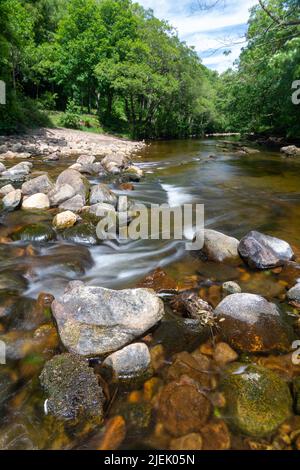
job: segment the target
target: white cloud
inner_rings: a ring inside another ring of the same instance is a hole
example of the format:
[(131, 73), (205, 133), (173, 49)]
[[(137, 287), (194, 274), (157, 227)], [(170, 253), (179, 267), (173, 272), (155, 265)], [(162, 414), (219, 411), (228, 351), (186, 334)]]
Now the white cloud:
[[(249, 14), (249, 9), (257, 3), (257, 0), (227, 0), (226, 7), (215, 8), (205, 12), (196, 10), (192, 8), (194, 0), (138, 0), (146, 8), (152, 8), (156, 16), (162, 19), (166, 19), (176, 28), (181, 39), (187, 42), (188, 45), (194, 46), (203, 59), (203, 63), (208, 66), (221, 72), (232, 66), (232, 64), (238, 57), (243, 44), (233, 44), (241, 41), (240, 38), (241, 32), (237, 29), (248, 22)], [(232, 52), (228, 57), (221, 53), (221, 46), (225, 44), (229, 36), (232, 41), (233, 45), (229, 47)], [(217, 50), (213, 55), (213, 49)], [(226, 28), (226, 31), (221, 31)]]

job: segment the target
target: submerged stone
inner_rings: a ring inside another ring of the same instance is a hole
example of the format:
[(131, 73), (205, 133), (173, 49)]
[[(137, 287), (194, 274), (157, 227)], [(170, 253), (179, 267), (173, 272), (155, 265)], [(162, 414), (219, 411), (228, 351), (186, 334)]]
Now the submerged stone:
[(45, 224), (40, 223), (36, 224), (30, 224), (25, 226), (13, 233), (12, 238), (15, 241), (19, 240), (26, 242), (47, 242), (55, 240), (56, 236), (55, 231), (49, 226)]
[(93, 224), (87, 223), (76, 225), (72, 227), (68, 228), (61, 233), (62, 238), (67, 242), (82, 245), (97, 245), (99, 241), (96, 233), (96, 229)]
[(112, 370), (114, 379), (129, 380), (145, 375), (150, 370), (151, 360), (150, 353), (148, 347), (143, 343), (136, 343), (125, 347), (122, 349), (113, 353), (107, 357), (102, 364)]
[(244, 434), (259, 438), (272, 434), (291, 415), (292, 399), (288, 385), (276, 374), (269, 370), (259, 366), (251, 364), (246, 364), (236, 363), (229, 366), (222, 380), (220, 388), (225, 395), (226, 407), (224, 410), (224, 416), (230, 425), (236, 430)]
[(289, 350), (293, 339), (293, 331), (286, 321), (283, 315), (277, 306), (258, 295), (242, 293), (227, 296), (215, 309), (215, 313), (219, 327), (219, 331), (225, 342), (229, 343), (236, 350), (247, 352), (260, 352), (283, 351)]
[(145, 289), (130, 289), (119, 291), (112, 290), (100, 287), (84, 285), (81, 281), (74, 281), (69, 284), (63, 296), (52, 303), (52, 311), (57, 323), (60, 336), (64, 345), (69, 351), (85, 356), (100, 356), (118, 350), (135, 339), (141, 336), (162, 319), (164, 311), (163, 304), (153, 291)]
[(88, 365), (87, 361), (73, 354), (66, 353), (56, 356), (48, 362), (47, 362), (40, 376), (41, 383), (48, 395), (45, 405), (46, 412), (60, 419), (73, 420), (82, 419), (87, 420), (91, 418), (97, 418), (101, 420), (103, 416), (103, 405), (105, 400), (103, 392), (93, 371)]
[(160, 419), (163, 425), (170, 434), (176, 437), (184, 436), (190, 433), (200, 432), (202, 427), (207, 421), (211, 411), (211, 406), (209, 400), (198, 389), (196, 385), (192, 384), (181, 384), (177, 382), (171, 382), (163, 388), (160, 394), (158, 411)]

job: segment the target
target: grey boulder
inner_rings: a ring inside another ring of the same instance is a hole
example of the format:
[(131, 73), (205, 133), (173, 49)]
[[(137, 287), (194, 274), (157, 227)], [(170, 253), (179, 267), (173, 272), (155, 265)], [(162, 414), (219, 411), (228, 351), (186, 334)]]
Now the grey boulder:
[(72, 169), (67, 169), (62, 172), (58, 177), (56, 182), (57, 186), (61, 186), (67, 184), (73, 188), (75, 192), (75, 194), (80, 194), (85, 200), (87, 196), (89, 191), (89, 184), (88, 180), (77, 171)]
[[(238, 250), (239, 241), (234, 238), (217, 231), (209, 229), (204, 229), (204, 242), (202, 250), (201, 248), (201, 253), (207, 260), (216, 262), (220, 262), (233, 261), (239, 259)], [(201, 236), (202, 234), (200, 231), (199, 233)]]
[(117, 203), (117, 197), (106, 185), (102, 184), (97, 184), (99, 185), (94, 186), (91, 188), (90, 199), (90, 204), (93, 205), (99, 203), (105, 203), (110, 204), (116, 207)]
[(147, 374), (150, 369), (151, 359), (149, 350), (146, 344), (142, 343), (135, 343), (113, 353), (107, 357), (103, 363), (104, 366), (111, 369), (115, 380), (129, 380)]
[(238, 248), (239, 254), (250, 267), (260, 269), (269, 269), (283, 265), (294, 258), (294, 254), (292, 249), (288, 243), (280, 239), (255, 231), (250, 231), (240, 242)]
[(68, 351), (88, 357), (103, 355), (116, 351), (141, 336), (162, 319), (164, 312), (163, 303), (151, 289), (130, 289), (117, 291), (95, 286), (89, 286), (79, 281), (74, 281), (69, 283), (63, 296), (52, 303), (52, 311), (56, 321), (62, 342)]
[(45, 175), (42, 175), (27, 181), (23, 183), (22, 188), (22, 193), (25, 195), (32, 195), (38, 193), (43, 193), (47, 194), (54, 186), (47, 174), (43, 174)]
[(17, 190), (10, 191), (6, 196), (5, 195), (2, 201), (3, 205), (3, 207), (7, 210), (12, 210), (16, 208), (20, 205), (22, 198), (22, 194), (21, 190), (17, 189)]

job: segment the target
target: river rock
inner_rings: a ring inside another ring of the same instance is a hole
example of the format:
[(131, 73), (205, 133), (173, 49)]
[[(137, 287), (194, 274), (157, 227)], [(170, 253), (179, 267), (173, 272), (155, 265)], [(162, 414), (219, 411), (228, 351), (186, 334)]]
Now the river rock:
[(23, 200), (22, 207), (22, 209), (26, 210), (43, 209), (47, 209), (50, 207), (50, 203), (49, 199), (47, 195), (43, 193), (37, 193), (33, 195), (28, 197), (27, 199)]
[(292, 145), (290, 146), (283, 147), (280, 149), (281, 153), (282, 153), (288, 156), (299, 156), (300, 154), (300, 148), (298, 148), (294, 145)]
[(292, 288), (288, 291), (287, 296), (289, 301), (298, 305), (300, 305), (300, 283), (298, 283)]
[(82, 208), (83, 208), (85, 204), (85, 200), (82, 195), (78, 194), (65, 201), (59, 205), (59, 209), (67, 211), (80, 212)]
[(75, 196), (75, 189), (71, 186), (68, 184), (64, 184), (60, 186), (55, 185), (55, 186), (48, 194), (51, 206), (57, 206), (61, 204), (65, 201), (70, 199)]
[(73, 212), (69, 211), (65, 211), (63, 212), (58, 214), (54, 217), (53, 222), (53, 226), (57, 229), (65, 229), (71, 227), (76, 224), (77, 218), (77, 217)]
[(0, 173), (3, 173), (1, 172), (6, 171), (6, 168), (4, 164), (0, 162)]
[(100, 287), (88, 286), (79, 281), (69, 283), (63, 296), (52, 303), (52, 311), (57, 323), (61, 339), (64, 345), (70, 352), (74, 352), (84, 356), (96, 356), (114, 352), (141, 336), (162, 319), (164, 312), (163, 304), (153, 291), (146, 289), (131, 289), (116, 291)]
[(56, 236), (55, 232), (52, 228), (47, 225), (42, 223), (36, 224), (30, 224), (23, 227), (18, 230), (12, 234), (12, 238), (14, 241), (35, 242), (39, 243), (43, 242), (47, 242), (55, 240)]
[(204, 234), (204, 244), (201, 253), (206, 259), (211, 261), (220, 262), (233, 261), (239, 259), (238, 250), (239, 240), (228, 236), (215, 230), (205, 229)]
[(136, 378), (145, 374), (148, 372), (151, 364), (151, 359), (149, 350), (145, 343), (136, 343), (125, 347), (122, 349), (113, 353), (107, 357), (103, 363), (103, 365), (111, 369), (112, 370), (114, 379), (119, 380), (128, 380)]
[(116, 154), (108, 155), (102, 159), (101, 163), (106, 170), (110, 172), (114, 169), (114, 168), (119, 169), (125, 166), (127, 162), (127, 160), (126, 156), (120, 153)]
[(85, 200), (89, 192), (89, 184), (88, 180), (77, 171), (71, 169), (67, 169), (62, 172), (58, 177), (56, 182), (57, 186), (61, 186), (67, 184), (71, 186), (75, 191), (75, 194), (80, 194), (84, 199)]
[(6, 185), (1, 188), (0, 189), (0, 197), (6, 196), (8, 194), (13, 191), (15, 191), (15, 189), (13, 185), (9, 184)]
[(88, 206), (87, 206), (83, 208), (83, 212), (91, 217), (91, 221), (92, 220), (96, 223), (102, 218), (107, 216), (108, 214), (112, 213), (113, 217), (117, 217), (117, 214), (115, 209), (112, 205), (105, 203), (99, 203)]
[(222, 284), (222, 288), (223, 292), (227, 295), (233, 294), (240, 293), (242, 292), (241, 288), (237, 283), (232, 281), (229, 281)]
[(99, 240), (96, 233), (96, 229), (93, 224), (89, 223), (82, 223), (84, 224), (77, 225), (64, 230), (61, 235), (64, 240), (71, 243), (88, 246), (94, 245), (98, 245)]
[(220, 387), (225, 396), (226, 403), (226, 407), (224, 411), (224, 416), (230, 425), (236, 430), (244, 434), (258, 438), (271, 435), (291, 415), (292, 399), (288, 385), (275, 373), (263, 367), (251, 364), (233, 363), (227, 370), (222, 380)]
[(266, 235), (256, 231), (251, 231), (239, 242), (238, 250), (240, 255), (251, 268), (264, 269), (270, 269), (275, 267), (284, 265), (288, 261), (292, 260), (294, 256), (292, 249), (288, 243), (280, 239)]
[(22, 198), (22, 194), (21, 190), (17, 189), (17, 190), (10, 191), (3, 199), (2, 201), (4, 209), (9, 210), (13, 210), (19, 206), (21, 202)]
[(116, 207), (118, 201), (117, 197), (106, 185), (102, 184), (97, 184), (99, 185), (94, 186), (91, 188), (90, 199), (90, 204), (93, 205), (99, 203), (106, 203)]
[(4, 176), (7, 178), (23, 177), (29, 174), (32, 166), (32, 163), (28, 162), (20, 162), (18, 164), (3, 172), (2, 171), (2, 176)]
[(170, 434), (176, 437), (184, 436), (190, 433), (200, 432), (203, 426), (207, 421), (210, 414), (211, 408), (209, 400), (199, 390), (195, 383), (186, 383), (182, 384), (177, 382), (171, 382), (163, 388), (160, 394), (158, 414), (163, 425)]
[(98, 383), (97, 377), (88, 365), (87, 361), (75, 355), (66, 353), (56, 356), (48, 362), (46, 364), (40, 376), (40, 381), (48, 396), (45, 405), (46, 412), (60, 419), (73, 420), (82, 419), (86, 420), (96, 418), (102, 419), (103, 415), (103, 405), (105, 401), (104, 395), (102, 389)]
[(89, 165), (94, 163), (96, 158), (92, 155), (82, 155), (77, 158), (77, 163), (83, 165)]
[(290, 349), (293, 336), (292, 330), (286, 322), (279, 308), (262, 297), (254, 294), (243, 293), (229, 295), (219, 304), (215, 310), (215, 314), (219, 323), (219, 331), (222, 337), (236, 350), (248, 352), (257, 352), (286, 351)]
[(27, 181), (23, 183), (22, 188), (22, 193), (25, 195), (32, 195), (38, 193), (43, 193), (47, 194), (54, 186), (49, 177), (47, 174), (43, 174), (45, 175), (42, 175)]
[(16, 156), (14, 152), (7, 150), (6, 152), (2, 153), (1, 154), (1, 160), (11, 160), (16, 158)]

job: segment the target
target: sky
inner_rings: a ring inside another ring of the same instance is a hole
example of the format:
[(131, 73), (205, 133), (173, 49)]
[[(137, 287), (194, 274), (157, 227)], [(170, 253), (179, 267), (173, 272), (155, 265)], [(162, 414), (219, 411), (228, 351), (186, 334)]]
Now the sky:
[[(238, 58), (242, 47), (245, 47), (244, 36), (247, 29), (247, 23), (249, 16), (249, 9), (259, 2), (256, 0), (220, 0), (217, 6), (206, 11), (201, 11), (197, 6), (197, 0), (137, 0), (143, 7), (153, 9), (155, 16), (161, 19), (166, 19), (177, 29), (180, 39), (184, 41), (190, 46), (194, 46), (196, 50), (201, 58), (204, 65), (221, 73), (233, 65), (234, 61)], [(227, 50), (231, 50), (231, 54), (226, 56), (222, 53)], [(215, 0), (206, 0), (206, 3), (214, 3)]]

